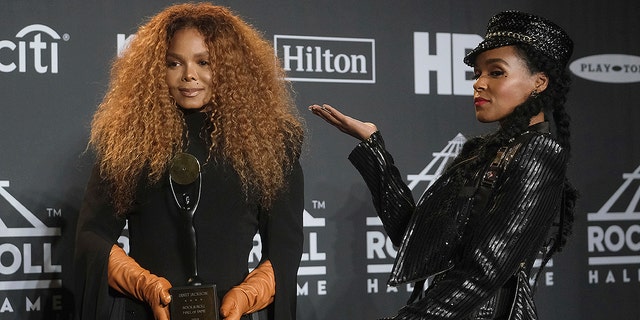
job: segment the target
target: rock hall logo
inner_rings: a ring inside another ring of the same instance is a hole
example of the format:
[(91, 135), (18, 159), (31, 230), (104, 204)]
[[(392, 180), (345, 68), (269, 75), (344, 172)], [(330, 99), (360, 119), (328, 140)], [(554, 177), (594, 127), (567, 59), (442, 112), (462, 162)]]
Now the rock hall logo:
[(587, 278), (589, 284), (635, 283), (637, 285), (640, 281), (640, 165), (632, 172), (622, 174), (623, 181), (620, 186), (603, 205), (600, 209), (587, 215), (588, 225), (587, 231), (588, 235), (588, 263), (589, 267)]
[(629, 83), (640, 82), (640, 57), (631, 55), (621, 54), (603, 54), (599, 55), (594, 55), (581, 58), (574, 61), (570, 64), (570, 70), (577, 76), (592, 81), (608, 83)]
[(0, 40), (0, 71), (5, 73), (16, 72), (24, 73), (33, 70), (40, 74), (49, 73), (56, 74), (59, 70), (58, 60), (59, 56), (58, 44), (60, 40), (67, 42), (70, 38), (69, 34), (65, 34), (61, 35), (50, 27), (42, 24), (32, 24), (21, 29), (15, 36), (15, 40)]
[[(0, 315), (18, 312), (28, 312), (41, 311), (43, 307), (40, 294), (42, 290), (62, 287), (61, 273), (62, 266), (54, 262), (53, 242), (61, 236), (61, 229), (57, 227), (49, 227), (8, 192), (10, 181), (0, 180), (0, 253)], [(53, 311), (62, 311), (62, 296), (54, 294), (51, 298)], [(61, 217), (61, 210), (48, 208), (47, 213), (51, 218)]]
[(287, 80), (303, 82), (363, 83), (376, 83), (375, 39), (327, 37), (284, 35), (274, 35), (274, 45), (277, 56), (283, 62), (283, 67), (287, 73)]
[[(326, 253), (322, 249), (322, 243), (318, 237), (322, 235), (325, 228), (325, 218), (317, 218), (312, 216), (310, 212), (305, 209), (303, 212), (304, 246), (300, 264), (297, 274), (297, 296), (323, 295), (327, 295), (327, 282), (326, 278), (327, 272), (326, 263), (327, 257)], [(254, 237), (254, 242), (253, 247), (249, 255), (249, 266), (256, 267), (261, 258), (262, 248), (261, 236), (257, 234)], [(314, 211), (325, 209), (325, 201), (312, 200)]]
[[(326, 277), (327, 273), (326, 264), (327, 257), (322, 248), (322, 243), (319, 238), (325, 228), (325, 218), (319, 218), (313, 217), (307, 210), (303, 210), (303, 218), (304, 246), (300, 264), (297, 274), (298, 281), (297, 286), (297, 296), (327, 295), (327, 282)], [(248, 257), (248, 262), (250, 271), (257, 266), (262, 256), (262, 241), (259, 233), (255, 234), (253, 240), (253, 245)], [(128, 254), (130, 248), (129, 237), (128, 222), (124, 228), (122, 234), (117, 241)], [(325, 201), (312, 200), (314, 211), (325, 209)]]
[[(411, 284), (401, 287), (396, 288), (387, 286), (386, 282), (392, 269), (397, 252), (397, 248), (393, 246), (391, 241), (384, 231), (381, 220), (377, 217), (366, 217), (366, 244), (367, 271), (368, 277), (366, 286), (368, 294), (375, 294), (381, 292), (399, 292), (399, 290), (405, 290), (410, 293), (413, 289)], [(447, 144), (441, 151), (433, 153), (433, 159), (418, 174), (407, 174), (408, 186), (411, 190), (415, 190), (416, 186), (422, 182), (426, 182), (425, 190), (431, 186), (443, 172), (449, 162), (459, 154), (466, 139), (463, 135), (459, 133), (451, 140)]]

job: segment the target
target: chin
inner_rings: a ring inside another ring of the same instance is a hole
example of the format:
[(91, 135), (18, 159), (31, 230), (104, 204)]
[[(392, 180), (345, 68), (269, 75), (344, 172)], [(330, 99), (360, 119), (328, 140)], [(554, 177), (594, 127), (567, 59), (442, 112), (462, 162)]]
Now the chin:
[(485, 123), (490, 123), (495, 121), (496, 120), (491, 120), (487, 119), (484, 117), (480, 115), (476, 115), (476, 118), (478, 122)]
[(178, 104), (181, 108), (186, 109), (200, 109), (205, 106), (203, 105), (205, 104), (195, 104), (189, 103), (187, 104)]

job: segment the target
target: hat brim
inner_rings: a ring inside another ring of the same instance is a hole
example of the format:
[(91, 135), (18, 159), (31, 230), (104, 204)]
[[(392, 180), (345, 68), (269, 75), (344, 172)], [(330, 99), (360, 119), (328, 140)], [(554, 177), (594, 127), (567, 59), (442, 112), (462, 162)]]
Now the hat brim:
[(471, 51), (464, 57), (463, 62), (469, 66), (474, 67), (476, 60), (477, 56), (483, 52), (500, 47), (518, 44), (525, 43), (518, 39), (513, 38), (509, 37), (501, 37), (497, 36), (483, 40), (478, 46)]

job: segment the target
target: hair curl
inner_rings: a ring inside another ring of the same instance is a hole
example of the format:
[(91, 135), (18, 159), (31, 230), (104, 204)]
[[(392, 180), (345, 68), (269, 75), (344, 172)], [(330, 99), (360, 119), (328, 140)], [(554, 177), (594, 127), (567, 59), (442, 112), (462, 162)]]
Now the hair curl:
[(90, 142), (97, 154), (101, 176), (110, 183), (114, 208), (118, 214), (123, 214), (132, 207), (134, 191), (140, 183), (155, 183), (162, 177), (174, 155), (182, 150), (186, 125), (182, 114), (171, 97), (165, 80), (167, 50), (174, 33), (184, 28), (195, 28), (202, 34), (208, 47), (213, 78), (211, 102), (205, 107), (211, 123), (210, 153), (216, 153), (231, 164), (239, 175), (247, 197), (250, 190), (257, 191), (256, 201), (268, 208), (276, 195), (285, 185), (286, 176), (300, 155), (304, 132), (303, 123), (294, 105), (291, 87), (284, 79), (284, 73), (270, 43), (257, 31), (226, 8), (205, 3), (175, 5), (167, 8), (142, 25), (121, 57), (114, 61), (108, 91), (93, 117)]

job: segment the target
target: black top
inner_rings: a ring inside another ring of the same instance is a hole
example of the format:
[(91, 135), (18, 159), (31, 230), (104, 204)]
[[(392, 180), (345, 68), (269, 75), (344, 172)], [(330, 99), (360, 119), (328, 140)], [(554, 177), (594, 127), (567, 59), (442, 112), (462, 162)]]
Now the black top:
[[(389, 283), (393, 285), (420, 280), (436, 275), (433, 282), (422, 298), (403, 307), (393, 319), (415, 320), (436, 319), (493, 319), (510, 313), (516, 319), (535, 319), (535, 307), (527, 284), (533, 262), (545, 241), (553, 219), (560, 211), (567, 160), (567, 153), (551, 137), (546, 122), (532, 127), (505, 147), (504, 157), (495, 157), (506, 161), (484, 201), (477, 201), (481, 190), (458, 189), (449, 177), (458, 167), (451, 167), (429, 188), (418, 202), (414, 203), (411, 191), (407, 187), (387, 150), (379, 132), (355, 148), (349, 158), (362, 175), (370, 190), (377, 212), (394, 244), (400, 245)], [(473, 175), (480, 178), (485, 176), (484, 170)], [(507, 299), (505, 310), (501, 307)]]
[[(188, 141), (184, 151), (197, 157), (201, 166), (201, 196), (193, 219), (197, 237), (198, 251), (197, 256), (199, 277), (206, 283), (215, 283), (220, 299), (232, 287), (242, 282), (248, 271), (248, 261), (255, 233), (260, 229), (262, 244), (262, 259), (270, 259), (274, 268), (276, 283), (276, 300), (269, 308), (273, 319), (295, 319), (296, 277), (302, 251), (303, 174), (298, 161), (287, 179), (288, 186), (280, 193), (269, 210), (263, 210), (257, 202), (246, 197), (237, 174), (230, 164), (213, 156), (208, 159), (207, 133), (205, 127), (207, 116), (204, 112), (185, 113)], [(188, 237), (180, 226), (184, 213), (177, 207), (167, 173), (158, 183), (151, 185), (140, 183), (136, 194), (134, 208), (128, 213), (130, 254), (140, 265), (154, 274), (167, 278), (173, 286), (183, 286), (192, 273), (183, 256)], [(125, 224), (124, 220), (116, 217), (107, 197), (105, 182), (100, 179), (95, 168), (88, 185), (78, 224), (76, 264), (78, 275), (83, 277), (77, 286), (82, 298), (79, 308), (83, 319), (107, 319), (109, 314), (121, 312), (121, 307), (110, 308), (115, 293), (108, 294), (108, 286), (106, 282), (106, 270), (110, 248), (117, 240)], [(188, 192), (197, 197), (197, 180)], [(96, 279), (102, 279), (97, 285)]]

